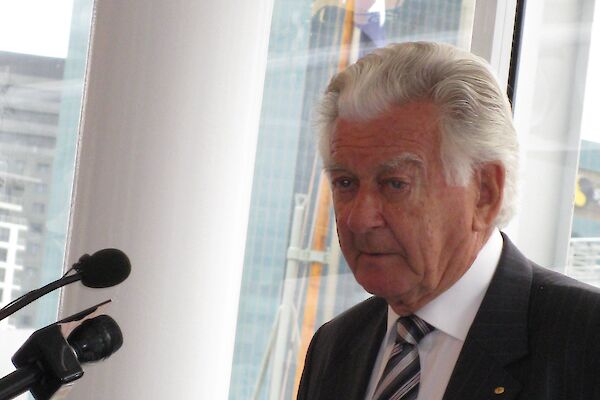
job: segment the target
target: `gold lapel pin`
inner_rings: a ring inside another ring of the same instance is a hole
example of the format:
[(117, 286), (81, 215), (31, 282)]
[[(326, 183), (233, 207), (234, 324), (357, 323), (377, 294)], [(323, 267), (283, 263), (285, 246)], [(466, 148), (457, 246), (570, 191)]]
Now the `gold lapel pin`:
[(501, 386), (494, 388), (494, 393), (498, 395), (503, 394), (505, 392), (505, 388)]

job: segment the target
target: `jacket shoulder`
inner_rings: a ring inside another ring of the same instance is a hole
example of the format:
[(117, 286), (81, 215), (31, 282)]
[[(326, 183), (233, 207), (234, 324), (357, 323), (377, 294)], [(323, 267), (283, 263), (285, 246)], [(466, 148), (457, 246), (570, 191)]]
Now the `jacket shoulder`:
[(578, 342), (587, 347), (592, 346), (600, 351), (600, 346), (596, 338), (600, 328), (600, 289), (557, 272), (532, 264), (533, 273), (530, 310), (532, 326), (541, 332), (553, 332), (558, 335), (566, 335), (565, 342), (574, 343)]
[(326, 323), (317, 330), (309, 346), (298, 393), (298, 400), (311, 399), (332, 399), (339, 390), (352, 393), (363, 393), (376, 352), (385, 330), (385, 323), (387, 312), (387, 303), (381, 298), (372, 297), (354, 306)]

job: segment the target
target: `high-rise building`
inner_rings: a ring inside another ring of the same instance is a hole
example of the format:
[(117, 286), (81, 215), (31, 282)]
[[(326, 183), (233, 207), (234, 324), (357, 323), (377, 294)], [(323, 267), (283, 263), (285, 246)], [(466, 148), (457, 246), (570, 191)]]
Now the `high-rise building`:
[[(65, 63), (64, 59), (5, 52), (0, 52), (0, 288), (3, 292), (0, 301), (3, 306), (21, 294), (40, 285), (46, 237), (46, 225), (52, 179), (52, 169), (54, 164), (61, 98), (63, 88), (61, 83)], [(31, 327), (37, 311), (35, 305), (22, 310), (8, 320), (9, 324), (19, 328)]]

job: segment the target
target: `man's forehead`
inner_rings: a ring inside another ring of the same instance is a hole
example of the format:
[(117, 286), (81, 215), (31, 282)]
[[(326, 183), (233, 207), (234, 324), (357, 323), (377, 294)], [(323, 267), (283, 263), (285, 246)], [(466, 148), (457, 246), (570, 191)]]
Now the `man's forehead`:
[(408, 121), (399, 124), (397, 121), (382, 118), (374, 120), (364, 121), (357, 120), (337, 119), (334, 126), (330, 140), (331, 145), (338, 146), (356, 145), (360, 146), (363, 143), (368, 143), (373, 146), (386, 146), (399, 140), (406, 141), (418, 141), (425, 134), (431, 131), (430, 129), (423, 129), (423, 126), (418, 126)]
[(370, 117), (346, 115), (340, 112), (334, 123), (334, 131), (338, 129), (349, 130), (367, 130), (374, 128), (379, 131), (384, 131), (388, 130), (401, 133), (404, 132), (408, 133), (414, 131), (427, 131), (436, 130), (440, 122), (441, 113), (439, 107), (430, 101), (424, 100), (419, 101), (413, 101), (403, 104), (394, 105), (385, 111), (376, 115)]
[(356, 120), (340, 118), (336, 120), (329, 138), (328, 148), (331, 153), (347, 148), (359, 151), (371, 151), (380, 152), (389, 147), (420, 153), (437, 153), (441, 139), (438, 120), (436, 116), (432, 115), (433, 109), (429, 108), (417, 108), (411, 113), (413, 107), (404, 106), (399, 108), (392, 109), (389, 114), (385, 114), (370, 120)]

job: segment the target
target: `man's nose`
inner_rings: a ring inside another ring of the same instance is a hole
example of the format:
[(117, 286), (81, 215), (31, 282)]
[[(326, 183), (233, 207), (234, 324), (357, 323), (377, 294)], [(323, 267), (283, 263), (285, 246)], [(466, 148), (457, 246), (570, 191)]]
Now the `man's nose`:
[(382, 213), (382, 205), (381, 200), (377, 194), (366, 190), (359, 190), (359, 191), (352, 201), (346, 217), (346, 222), (350, 230), (356, 233), (364, 233), (377, 228), (383, 227), (385, 223)]

